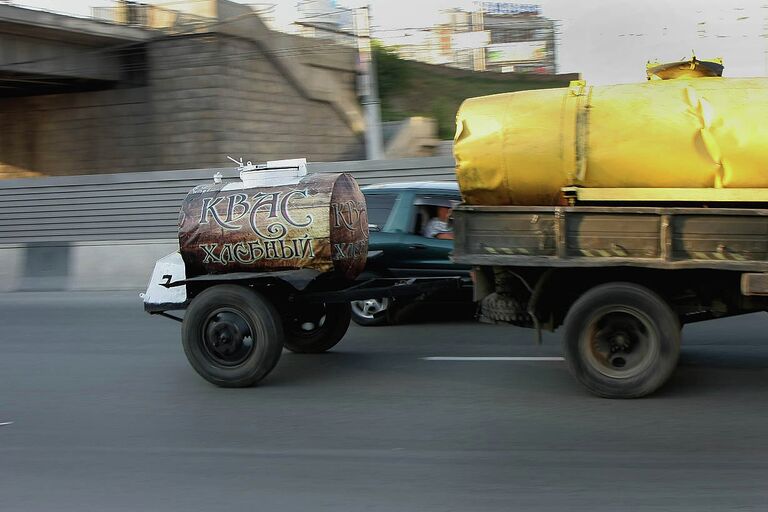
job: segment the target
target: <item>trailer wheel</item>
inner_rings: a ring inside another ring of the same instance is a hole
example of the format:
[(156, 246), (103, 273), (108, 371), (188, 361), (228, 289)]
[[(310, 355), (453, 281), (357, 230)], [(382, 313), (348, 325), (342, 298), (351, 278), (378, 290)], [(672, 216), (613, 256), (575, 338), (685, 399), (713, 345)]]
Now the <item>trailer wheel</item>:
[(351, 320), (351, 309), (349, 303), (335, 303), (321, 304), (309, 304), (299, 307), (295, 310), (290, 312), (284, 323), (285, 338), (284, 345), (288, 350), (297, 353), (319, 353), (327, 351), (336, 345), (343, 337), (347, 331)]
[(223, 387), (245, 387), (254, 385), (271, 372), (280, 358), (283, 342), (283, 331), (279, 315), (273, 305), (260, 294), (248, 288), (234, 285), (217, 285), (203, 291), (193, 299), (184, 316), (182, 327), (182, 340), (184, 351), (192, 367), (204, 378), (215, 385)]
[(566, 319), (564, 350), (571, 373), (595, 395), (610, 398), (635, 398), (644, 396), (656, 390), (670, 377), (676, 366), (680, 349), (680, 335), (681, 329), (678, 318), (663, 299), (647, 288), (631, 283), (610, 283), (595, 287), (579, 298), (571, 308)]

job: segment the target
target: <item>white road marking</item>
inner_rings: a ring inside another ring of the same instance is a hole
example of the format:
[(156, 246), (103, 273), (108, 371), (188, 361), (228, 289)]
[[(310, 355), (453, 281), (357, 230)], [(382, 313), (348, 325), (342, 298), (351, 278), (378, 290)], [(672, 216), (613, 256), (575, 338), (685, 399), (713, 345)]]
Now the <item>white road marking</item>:
[(564, 361), (564, 357), (546, 357), (542, 356), (522, 357), (505, 357), (501, 356), (497, 357), (463, 357), (441, 356), (435, 356), (431, 357), (424, 357), (423, 360), (430, 361)]
[(13, 421), (8, 421), (10, 422), (0, 422), (0, 426), (5, 426), (10, 425), (14, 423)]

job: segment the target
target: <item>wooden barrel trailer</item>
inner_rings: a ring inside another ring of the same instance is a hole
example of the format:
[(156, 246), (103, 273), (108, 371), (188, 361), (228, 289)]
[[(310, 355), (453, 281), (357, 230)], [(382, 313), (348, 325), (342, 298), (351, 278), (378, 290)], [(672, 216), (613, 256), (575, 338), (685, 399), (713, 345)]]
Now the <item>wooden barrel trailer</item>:
[[(273, 370), (284, 348), (299, 353), (320, 353), (333, 347), (344, 337), (351, 320), (350, 301), (381, 297), (412, 299), (463, 286), (461, 278), (367, 279), (361, 276), (368, 255), (368, 228), (365, 200), (353, 178), (345, 174), (306, 174), (305, 160), (270, 162), (262, 166), (241, 165), (241, 182), (222, 183), (220, 179), (194, 188), (184, 200), (179, 219), (179, 251), (157, 261), (144, 300), (145, 311), (182, 321), (182, 344), (190, 364), (204, 379), (223, 387), (253, 386)], [(186, 310), (182, 318), (170, 312)]]

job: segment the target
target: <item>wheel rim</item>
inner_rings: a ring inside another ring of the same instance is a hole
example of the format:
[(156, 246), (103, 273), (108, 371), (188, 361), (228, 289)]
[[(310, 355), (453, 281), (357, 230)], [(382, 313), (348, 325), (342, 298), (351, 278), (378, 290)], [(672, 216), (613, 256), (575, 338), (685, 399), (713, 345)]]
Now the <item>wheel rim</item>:
[(321, 331), (326, 327), (327, 319), (327, 307), (324, 303), (319, 306), (303, 311), (301, 317), (295, 317), (291, 323), (291, 331), (296, 335), (308, 337), (312, 336)]
[(383, 312), (388, 308), (389, 302), (389, 298), (382, 298), (378, 299), (369, 299), (357, 301), (353, 301), (351, 304), (353, 312), (358, 316), (368, 319), (372, 319), (377, 315)]
[(621, 379), (630, 378), (640, 374), (652, 365), (659, 352), (659, 338), (653, 322), (646, 314), (633, 308), (621, 306), (611, 306), (599, 310), (592, 315), (592, 319), (583, 332), (580, 341), (580, 349), (591, 366), (607, 377)]
[(232, 308), (218, 308), (208, 315), (203, 325), (202, 332), (203, 345), (206, 353), (212, 361), (220, 365), (229, 367), (241, 365), (251, 354), (255, 347), (255, 342), (250, 325), (242, 313)]

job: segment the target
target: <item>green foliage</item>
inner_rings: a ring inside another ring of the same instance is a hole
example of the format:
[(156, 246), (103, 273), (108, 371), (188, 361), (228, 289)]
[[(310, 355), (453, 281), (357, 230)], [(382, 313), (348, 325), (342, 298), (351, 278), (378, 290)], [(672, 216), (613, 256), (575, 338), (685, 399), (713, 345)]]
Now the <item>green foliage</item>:
[(396, 121), (415, 116), (433, 117), (437, 121), (439, 138), (445, 140), (453, 139), (455, 127), (455, 115), (461, 103), (467, 98), (515, 91), (559, 87), (567, 87), (567, 80), (557, 80), (547, 81), (526, 79), (516, 75), (502, 76), (478, 72), (450, 70), (450, 73), (441, 72), (440, 67), (400, 59), (393, 49), (385, 47), (380, 44), (374, 44), (374, 53), (378, 76), (383, 121)]
[(399, 58), (394, 50), (381, 45), (378, 41), (373, 41), (373, 53), (376, 66), (378, 84), (380, 97), (388, 97), (407, 87), (410, 71), (407, 62)]

